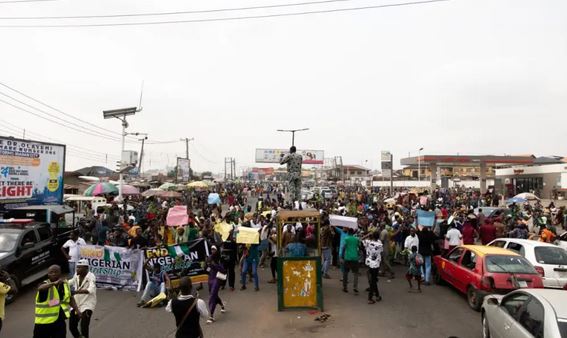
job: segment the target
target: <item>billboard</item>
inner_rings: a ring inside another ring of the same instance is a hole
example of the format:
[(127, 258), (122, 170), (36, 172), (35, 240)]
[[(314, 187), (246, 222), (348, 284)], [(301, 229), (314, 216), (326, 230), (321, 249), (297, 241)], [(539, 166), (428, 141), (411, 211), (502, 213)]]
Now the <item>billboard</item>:
[(388, 151), (382, 151), (381, 154), (381, 162), (382, 176), (386, 178), (392, 178), (393, 160), (392, 154)]
[(177, 158), (177, 182), (179, 182), (186, 183), (190, 181), (190, 160), (185, 158)]
[(30, 205), (62, 204), (64, 191), (63, 177), (65, 164), (65, 145), (40, 142), (0, 136), (0, 211)]
[[(256, 149), (255, 160), (258, 163), (280, 163), (281, 154), (286, 154), (290, 151), (287, 149)], [(298, 148), (297, 152), (302, 155), (303, 159), (303, 164), (324, 164), (324, 150), (299, 150)]]

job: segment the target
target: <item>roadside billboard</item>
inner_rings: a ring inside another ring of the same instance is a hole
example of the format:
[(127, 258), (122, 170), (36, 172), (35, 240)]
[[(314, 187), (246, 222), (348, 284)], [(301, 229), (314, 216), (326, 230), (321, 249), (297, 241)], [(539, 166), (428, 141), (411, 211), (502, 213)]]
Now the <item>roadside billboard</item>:
[(190, 181), (190, 160), (185, 158), (177, 158), (177, 182), (180, 183), (186, 183)]
[(65, 145), (18, 139), (0, 136), (0, 211), (30, 205), (62, 204), (64, 191), (63, 175), (65, 166)]
[[(289, 151), (289, 149), (256, 149), (255, 158), (256, 163), (280, 163), (281, 154), (287, 154)], [(298, 148), (297, 152), (302, 155), (303, 159), (303, 164), (324, 164), (324, 150), (299, 150)]]

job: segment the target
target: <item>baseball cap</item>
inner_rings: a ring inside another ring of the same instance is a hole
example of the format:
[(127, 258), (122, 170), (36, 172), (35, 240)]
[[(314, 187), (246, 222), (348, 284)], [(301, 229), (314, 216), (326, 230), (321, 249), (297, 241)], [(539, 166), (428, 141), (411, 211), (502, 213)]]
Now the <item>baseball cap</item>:
[(76, 265), (79, 266), (87, 266), (88, 268), (89, 264), (89, 263), (87, 259), (82, 259), (78, 261)]

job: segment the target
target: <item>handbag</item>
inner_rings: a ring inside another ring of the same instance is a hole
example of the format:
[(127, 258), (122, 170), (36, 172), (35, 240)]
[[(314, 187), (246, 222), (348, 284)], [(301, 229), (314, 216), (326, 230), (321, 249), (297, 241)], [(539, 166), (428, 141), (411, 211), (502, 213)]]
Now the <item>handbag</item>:
[(227, 274), (221, 273), (222, 272), (217, 272), (216, 277), (218, 279), (224, 281), (227, 279)]

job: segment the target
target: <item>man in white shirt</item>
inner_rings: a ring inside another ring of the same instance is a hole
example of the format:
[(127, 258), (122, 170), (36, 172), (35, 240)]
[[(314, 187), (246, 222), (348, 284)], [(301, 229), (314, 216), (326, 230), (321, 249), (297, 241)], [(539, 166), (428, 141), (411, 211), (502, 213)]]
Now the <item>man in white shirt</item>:
[(460, 232), (457, 228), (455, 228), (454, 224), (451, 224), (451, 228), (450, 229), (445, 236), (448, 241), (449, 248), (449, 251), (453, 250), (456, 246), (460, 245), (462, 237), (462, 236)]
[(412, 227), (411, 229), (410, 227), (410, 235), (405, 239), (404, 248), (411, 251), (411, 248), (414, 246), (418, 248), (419, 248), (419, 239), (417, 235), (416, 234), (416, 229)]
[[(88, 259), (81, 259), (76, 264), (76, 273), (69, 281), (69, 285), (72, 291), (72, 294), (79, 309), (81, 314), (80, 317), (72, 310), (69, 323), (69, 329), (74, 337), (89, 337), (89, 327), (93, 312), (95, 309), (97, 301), (96, 292), (96, 278), (94, 274), (89, 271)], [(80, 332), (78, 328), (80, 321)]]
[(69, 267), (69, 275), (74, 277), (75, 273), (75, 266), (77, 261), (78, 263), (80, 256), (80, 246), (87, 245), (83, 238), (80, 238), (77, 230), (73, 230), (70, 235), (70, 239), (65, 242), (61, 248), (61, 250), (68, 261)]

